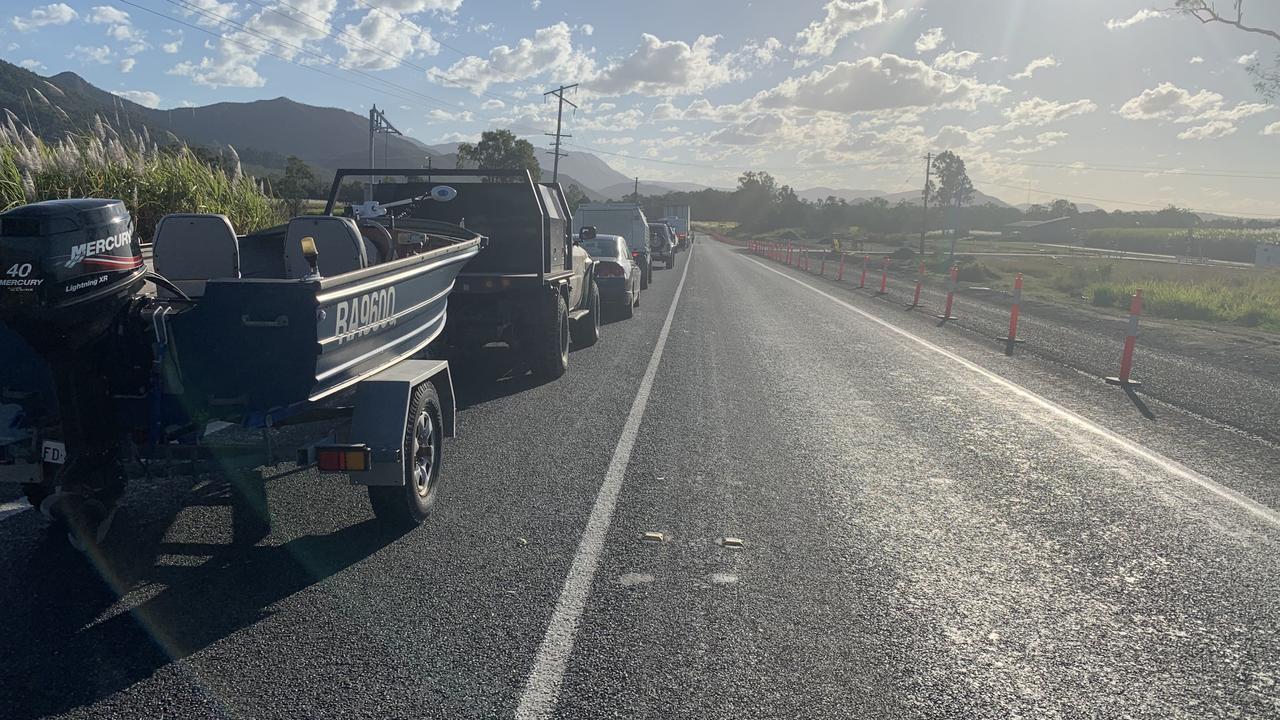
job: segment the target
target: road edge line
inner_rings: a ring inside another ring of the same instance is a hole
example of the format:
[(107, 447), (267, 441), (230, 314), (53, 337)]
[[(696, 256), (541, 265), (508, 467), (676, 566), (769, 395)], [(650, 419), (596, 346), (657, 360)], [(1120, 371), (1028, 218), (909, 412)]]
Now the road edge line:
[(972, 371), (1087, 431), (1110, 442), (1126, 452), (1196, 485), (1223, 499), (1233, 503), (1270, 524), (1280, 527), (1280, 513), (1161, 454), (1114, 432), (1105, 427), (967, 359), (859, 308), (804, 281), (767, 265), (759, 260), (743, 256), (746, 260), (814, 292), (897, 334)]
[(572, 652), (579, 625), (602, 555), (604, 545), (644, 414), (693, 257), (692, 248), (646, 369), (582, 535), (524, 688), (515, 715), (516, 720), (542, 720), (550, 717), (558, 702), (567, 663)]

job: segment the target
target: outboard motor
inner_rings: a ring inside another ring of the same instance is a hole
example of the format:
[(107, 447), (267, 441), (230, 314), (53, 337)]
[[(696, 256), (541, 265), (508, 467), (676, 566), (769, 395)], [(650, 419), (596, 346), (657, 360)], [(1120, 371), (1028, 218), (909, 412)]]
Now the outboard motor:
[(113, 333), (143, 287), (146, 270), (129, 213), (121, 201), (105, 199), (69, 199), (35, 203), (0, 213), (0, 322), (23, 338), (52, 370), (68, 461), (57, 474), (58, 493), (41, 504), (46, 514), (66, 520), (79, 533), (100, 541), (114, 504), (124, 485), (111, 380), (120, 357)]

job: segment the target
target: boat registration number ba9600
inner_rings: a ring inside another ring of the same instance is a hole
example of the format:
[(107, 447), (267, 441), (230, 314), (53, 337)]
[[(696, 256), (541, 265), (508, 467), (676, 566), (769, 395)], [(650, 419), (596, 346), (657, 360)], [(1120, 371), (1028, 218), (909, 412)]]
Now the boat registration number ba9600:
[(394, 286), (353, 298), (351, 300), (338, 303), (336, 309), (335, 334), (340, 345), (373, 332), (378, 331), (396, 324), (396, 295)]
[(45, 440), (42, 444), (42, 461), (55, 464), (65, 464), (66, 460), (66, 453), (65, 444), (61, 442)]

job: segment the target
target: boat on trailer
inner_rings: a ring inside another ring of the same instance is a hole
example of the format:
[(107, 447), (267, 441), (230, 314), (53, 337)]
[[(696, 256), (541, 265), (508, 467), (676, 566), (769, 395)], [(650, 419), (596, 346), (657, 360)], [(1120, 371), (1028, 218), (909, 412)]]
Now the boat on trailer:
[[(122, 202), (102, 199), (58, 200), (22, 206), (0, 214), (0, 270), (14, 268), (12, 282), (0, 284), (0, 423), (0, 481), (22, 483), (29, 499), (52, 518), (66, 524), (80, 544), (102, 539), (124, 485), (127, 466), (158, 463), (165, 459), (218, 455), (213, 428), (260, 429), (265, 439), (241, 464), (268, 463), (287, 457), (368, 485), (376, 515), (398, 523), (421, 521), (434, 498), (442, 438), (454, 434), (454, 404), (448, 363), (430, 358), (429, 348), (445, 328), (449, 294), (462, 267), (478, 253), (484, 238), (457, 225), (415, 219), (365, 204), (334, 215), (332, 197), (326, 215), (301, 216), (275, 228), (238, 235), (225, 215), (175, 214), (163, 217), (150, 247), (142, 247)], [(266, 437), (275, 427), (325, 420), (324, 435), (286, 450)]]

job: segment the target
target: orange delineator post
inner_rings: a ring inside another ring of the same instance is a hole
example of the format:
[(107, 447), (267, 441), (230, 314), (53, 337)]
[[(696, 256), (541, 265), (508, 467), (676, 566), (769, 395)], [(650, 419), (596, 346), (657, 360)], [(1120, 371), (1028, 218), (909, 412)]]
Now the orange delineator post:
[(840, 261), (836, 278), (837, 282), (842, 281), (845, 265), (845, 254), (842, 252), (840, 256)]
[(820, 270), (819, 275), (824, 277), (825, 273), (825, 269), (826, 259), (825, 254), (821, 259), (820, 266)]
[(869, 260), (869, 255), (864, 255), (864, 260), (862, 268), (861, 275), (858, 287), (861, 289), (865, 287), (865, 283), (867, 276)]
[(887, 293), (887, 274), (890, 262), (890, 258), (885, 257), (882, 264), (882, 277), (878, 294), (883, 295)]
[(950, 280), (948, 290), (945, 301), (944, 313), (938, 317), (945, 321), (951, 319), (952, 315), (953, 299), (955, 291), (958, 285), (958, 273), (959, 269), (958, 264), (953, 264), (950, 270)]
[(907, 309), (914, 309), (919, 307), (923, 281), (926, 273), (926, 267), (924, 262), (922, 261), (919, 266), (919, 273), (917, 281), (915, 285), (913, 300)]
[(1023, 283), (1023, 277), (1021, 273), (1018, 273), (1015, 278), (1009, 328), (1007, 337), (1000, 339), (1005, 341), (1006, 345), (1006, 355), (1012, 356), (1016, 344), (1023, 341), (1017, 340), (1017, 330), (1020, 314), (1020, 305)]
[(788, 243), (787, 248), (787, 259), (786, 263), (788, 266), (792, 265), (793, 255), (793, 247), (791, 243)]
[(1130, 379), (1132, 367), (1133, 356), (1139, 331), (1139, 320), (1142, 308), (1142, 289), (1137, 289), (1132, 297), (1128, 327), (1124, 344), (1121, 361), (1120, 373), (1118, 377), (1109, 377), (1105, 380), (1110, 384), (1122, 386), (1137, 386), (1142, 383)]

